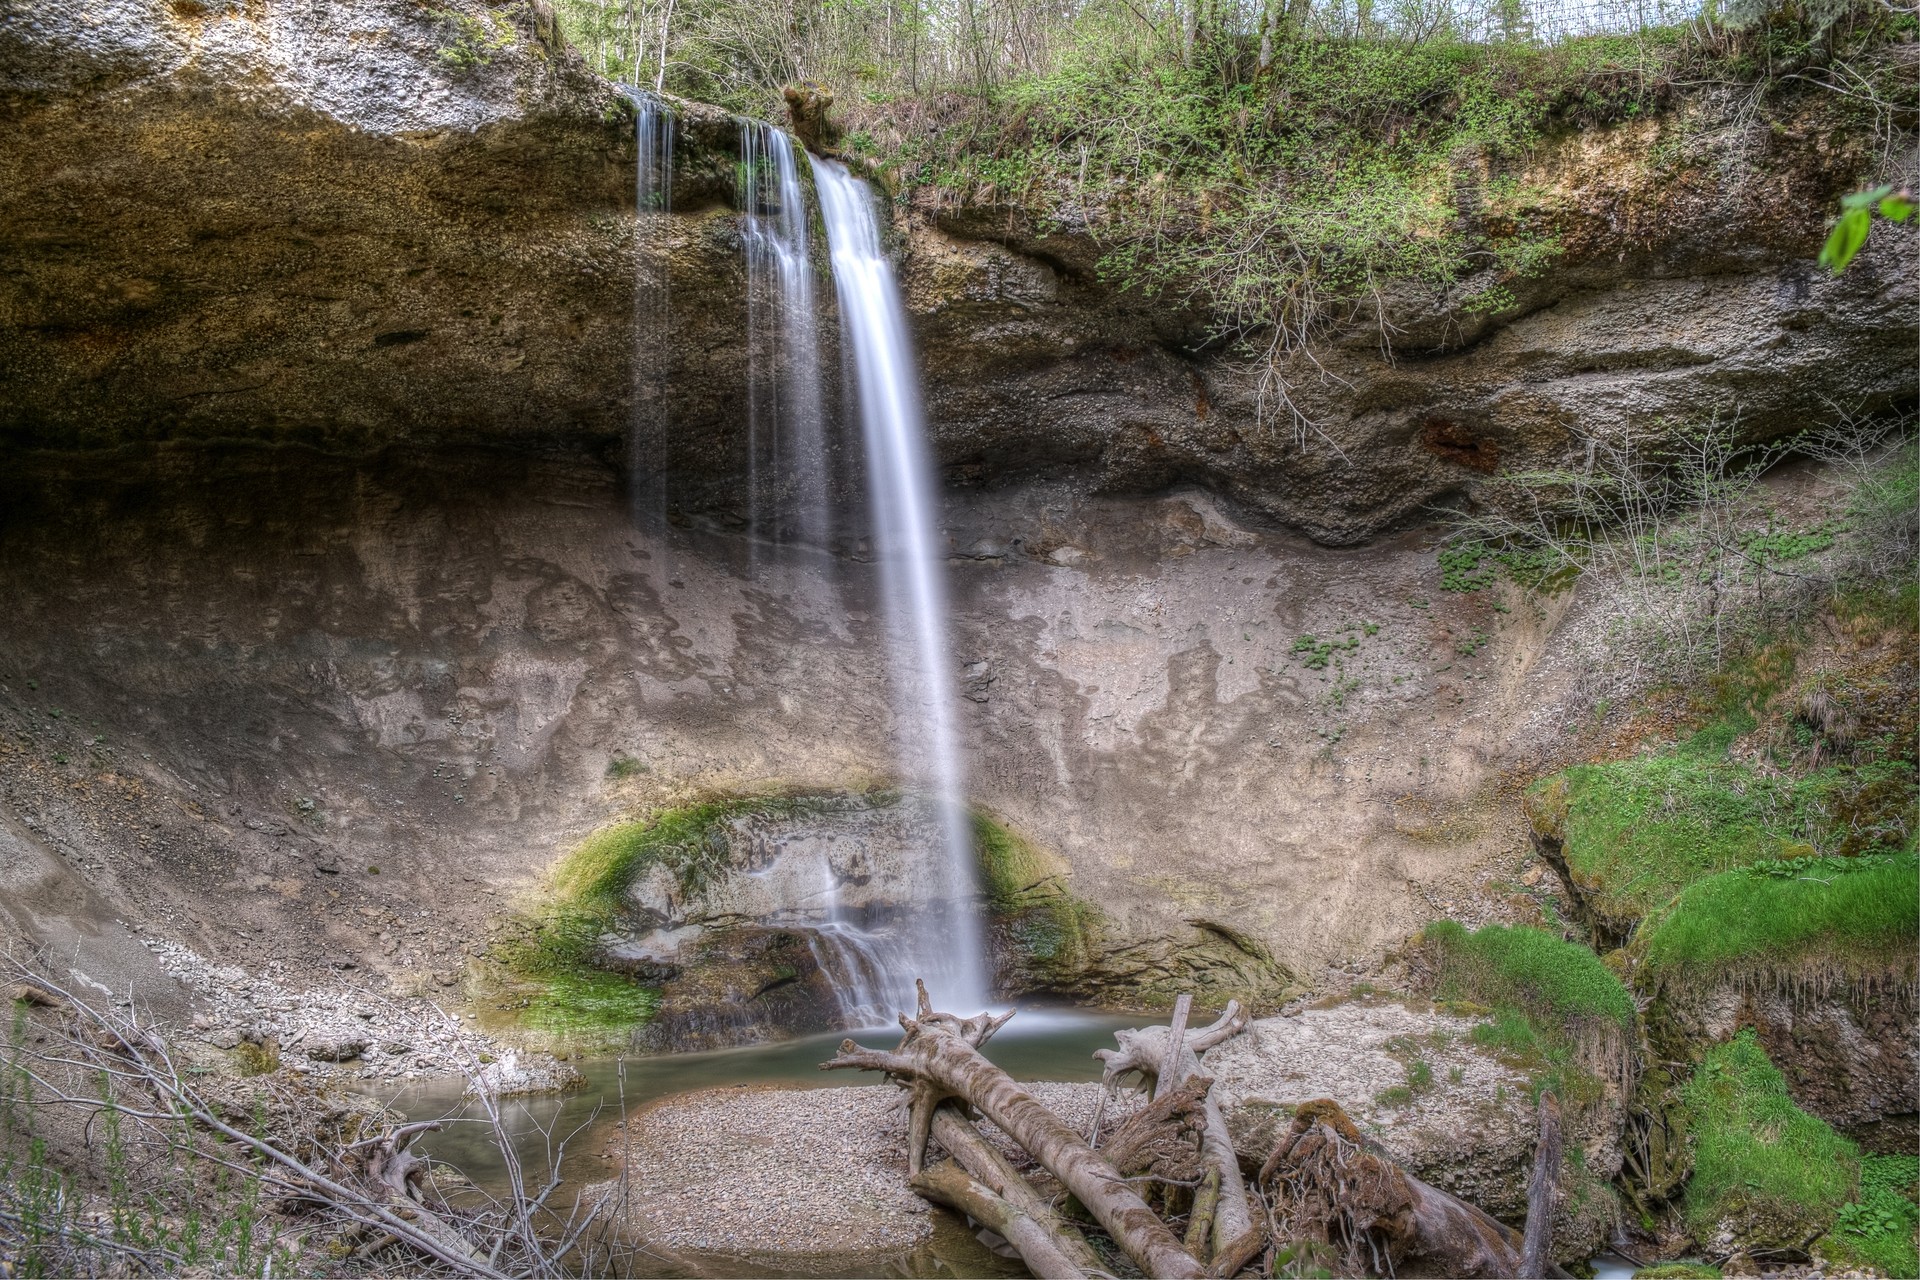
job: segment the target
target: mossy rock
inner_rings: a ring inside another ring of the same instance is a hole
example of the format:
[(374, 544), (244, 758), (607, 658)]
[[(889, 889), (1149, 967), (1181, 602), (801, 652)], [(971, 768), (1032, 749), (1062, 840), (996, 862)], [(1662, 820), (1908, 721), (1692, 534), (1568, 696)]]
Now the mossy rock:
[(975, 811), (973, 827), (980, 877), (990, 921), (999, 987), (1008, 991), (1076, 993), (1083, 987), (1087, 972), (1098, 951), (1102, 920), (1098, 911), (1069, 892), (1070, 867), (1059, 855), (1025, 838), (987, 813)]

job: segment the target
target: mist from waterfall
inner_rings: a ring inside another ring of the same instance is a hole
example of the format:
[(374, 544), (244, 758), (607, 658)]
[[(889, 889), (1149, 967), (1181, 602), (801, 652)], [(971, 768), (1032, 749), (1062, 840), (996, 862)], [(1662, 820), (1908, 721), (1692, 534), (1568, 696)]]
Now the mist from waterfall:
[[(813, 171), (826, 227), (845, 348), (850, 360), (864, 446), (872, 524), (871, 552), (880, 569), (892, 681), (896, 747), (905, 777), (928, 795), (937, 808), (944, 896), (915, 920), (915, 959), (943, 1008), (983, 1008), (988, 994), (981, 930), (975, 910), (974, 853), (956, 721), (957, 698), (948, 646), (948, 602), (938, 530), (938, 495), (925, 429), (915, 357), (895, 276), (882, 244), (877, 209), (869, 187), (834, 162), (815, 159)], [(911, 1009), (911, 974), (906, 974), (900, 1009)]]
[(826, 448), (822, 407), (820, 357), (807, 209), (794, 140), (787, 133), (761, 121), (740, 120), (741, 166), (737, 200), (745, 216), (744, 241), (748, 283), (748, 543), (750, 550), (764, 544), (777, 549), (790, 538), (816, 548), (826, 545), (830, 527), (825, 478)]

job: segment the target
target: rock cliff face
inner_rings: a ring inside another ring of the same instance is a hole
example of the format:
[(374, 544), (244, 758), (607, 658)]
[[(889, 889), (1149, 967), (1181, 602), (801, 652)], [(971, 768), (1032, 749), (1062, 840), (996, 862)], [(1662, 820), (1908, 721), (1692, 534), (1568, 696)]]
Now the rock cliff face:
[[(743, 278), (731, 192), (736, 126), (711, 109), (683, 109), (673, 218), (635, 220), (631, 107), (557, 43), (538, 1), (56, 0), (12, 6), (0, 40), (0, 238), (12, 267), (0, 285), (1, 440), (12, 448), (96, 448), (179, 439), (295, 442), (357, 455), (394, 444), (487, 445), (586, 457), (620, 469), (637, 407), (635, 333), (664, 334), (664, 347), (637, 353), (666, 389), (675, 501), (691, 513), (743, 509)], [(1756, 436), (1775, 435), (1831, 412), (1909, 396), (1913, 261), (1883, 243), (1839, 283), (1809, 262), (1826, 200), (1862, 168), (1859, 141), (1809, 107), (1774, 131), (1763, 158), (1716, 172), (1714, 159), (1751, 141), (1701, 107), (1658, 122), (1560, 138), (1513, 175), (1538, 201), (1525, 216), (1558, 232), (1564, 253), (1537, 279), (1470, 278), (1445, 297), (1399, 287), (1287, 375), (1312, 433), (1260, 422), (1248, 362), (1210, 347), (1192, 310), (1115, 293), (1099, 279), (1090, 237), (1037, 229), (1018, 207), (903, 209), (902, 256), (926, 367), (937, 450), (953, 481), (981, 484), (1048, 476), (1121, 493), (1195, 482), (1326, 542), (1352, 542), (1467, 494), (1498, 467), (1549, 465), (1579, 454), (1579, 437), (1737, 414)], [(635, 262), (667, 262), (671, 314), (635, 328)], [(1512, 288), (1513, 306), (1482, 313), (1472, 301), (1497, 283)]]
[[(774, 782), (843, 791), (884, 779), (890, 755), (870, 586), (857, 538), (756, 576), (737, 530), (745, 462), (743, 273), (730, 192), (734, 122), (685, 108), (672, 216), (635, 218), (632, 108), (555, 42), (538, 0), (6, 0), (0, 31), (0, 593), (14, 605), (0, 633), (6, 839), (64, 867), (73, 920), (161, 919), (214, 954), (237, 950), (236, 920), (289, 962), (368, 964), (398, 983), (453, 973), (484, 922), (557, 851), (615, 812)], [(1764, 435), (1825, 409), (1910, 395), (1912, 261), (1879, 244), (1839, 283), (1807, 263), (1820, 199), (1857, 166), (1814, 119), (1783, 133), (1762, 177), (1722, 190), (1688, 170), (1653, 181), (1643, 161), (1669, 125), (1562, 140), (1529, 168), (1567, 252), (1506, 311), (1475, 318), (1461, 297), (1389, 296), (1393, 358), (1364, 324), (1331, 339), (1299, 395), (1339, 450), (1257, 425), (1244, 363), (1200, 345), (1195, 318), (1110, 291), (1086, 237), (1036, 231), (1019, 209), (902, 208), (897, 228), (950, 498), (946, 519), (977, 801), (1062, 863), (1069, 891), (1101, 914), (1100, 956), (1048, 981), (1112, 999), (1212, 973), (1218, 991), (1284, 986), (1290, 973), (1386, 947), (1447, 905), (1473, 859), (1520, 848), (1496, 812), (1505, 772), (1536, 743), (1558, 678), (1545, 668), (1554, 615), (1440, 594), (1429, 535), (1397, 526), (1503, 467), (1565, 460), (1579, 431), (1604, 433), (1738, 409)], [(666, 387), (676, 525), (641, 536), (621, 492), (639, 367)], [(383, 919), (411, 897), (437, 916), (374, 959), (353, 912)], [(669, 313), (636, 317), (636, 264), (667, 267)], [(1011, 901), (1002, 927), (1042, 929), (1051, 908)], [(1303, 637), (1341, 643), (1338, 665), (1302, 657)], [(618, 785), (605, 772), (617, 752), (650, 770)], [(57, 911), (19, 926), (51, 938)]]

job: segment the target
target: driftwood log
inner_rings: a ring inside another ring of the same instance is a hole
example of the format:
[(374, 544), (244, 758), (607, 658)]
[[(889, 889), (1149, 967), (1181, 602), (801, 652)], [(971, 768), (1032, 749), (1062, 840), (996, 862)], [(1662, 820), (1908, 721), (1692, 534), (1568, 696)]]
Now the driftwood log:
[[(918, 1016), (900, 1018), (905, 1035), (894, 1051), (865, 1050), (849, 1039), (823, 1069), (881, 1070), (909, 1091), (909, 1173), (921, 1175), (937, 1107), (950, 1098), (967, 1102), (1019, 1144), (1068, 1189), (1146, 1275), (1177, 1280), (1197, 1280), (1207, 1273), (1129, 1184), (1090, 1145), (977, 1050), (1012, 1014), (962, 1019), (933, 1009), (923, 982), (918, 984)], [(959, 1191), (949, 1175), (942, 1186)]]
[[(1203, 1195), (1197, 1197), (1186, 1241), (1196, 1256), (1218, 1265), (1232, 1257), (1251, 1257), (1264, 1240), (1266, 1225), (1256, 1218), (1221, 1107), (1208, 1090), (1200, 1096), (1200, 1157), (1204, 1170)], [(1243, 1032), (1248, 1019), (1238, 1001), (1230, 1001), (1220, 1017), (1204, 1028), (1188, 1028), (1192, 996), (1181, 995), (1168, 1026), (1116, 1032), (1117, 1049), (1098, 1051), (1108, 1095), (1130, 1076), (1146, 1081), (1157, 1101), (1192, 1081), (1204, 1079), (1198, 1054)]]
[(1073, 1269), (1058, 1273), (1070, 1276), (1090, 1275), (1104, 1271), (1103, 1263), (1078, 1228), (1058, 1213), (1050, 1201), (1031, 1186), (962, 1114), (957, 1103), (948, 1100), (934, 1109), (932, 1135), (972, 1179), (1001, 1199), (1013, 1210), (1024, 1214), (1052, 1237), (1046, 1263), (1031, 1258), (1011, 1234), (1001, 1231), (1021, 1254), (1034, 1274), (1042, 1280), (1053, 1280), (1058, 1259)]
[(1560, 1108), (1553, 1094), (1543, 1090), (1538, 1101), (1539, 1131), (1535, 1162), (1529, 1185), (1529, 1201), (1520, 1268), (1516, 1274), (1526, 1280), (1536, 1280), (1549, 1274), (1550, 1266), (1548, 1256), (1558, 1197), (1557, 1181), (1563, 1146)]
[(923, 1169), (910, 1177), (909, 1185), (924, 1198), (960, 1212), (1001, 1235), (1020, 1255), (1030, 1272), (1040, 1280), (1082, 1280), (1091, 1273), (1083, 1263), (1061, 1247), (1061, 1237), (1046, 1224), (969, 1175), (956, 1161), (947, 1160)]

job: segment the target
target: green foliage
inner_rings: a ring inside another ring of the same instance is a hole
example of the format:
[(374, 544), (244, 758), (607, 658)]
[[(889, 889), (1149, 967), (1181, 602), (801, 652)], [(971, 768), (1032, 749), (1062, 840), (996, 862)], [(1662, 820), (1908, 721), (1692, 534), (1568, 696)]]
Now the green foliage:
[(1517, 543), (1497, 545), (1475, 538), (1460, 538), (1442, 547), (1438, 553), (1442, 590), (1458, 593), (1473, 593), (1493, 585), (1503, 573), (1518, 585), (1531, 591), (1549, 594), (1569, 588), (1581, 570), (1561, 549), (1547, 545), (1524, 546)]
[[(58, 1163), (36, 1127), (35, 1095), (21, 1051), (26, 1028), (23, 1008), (17, 1008), (10, 1041), (0, 1052), (0, 1273), (10, 1277), (141, 1274), (244, 1275), (298, 1275), (299, 1258), (283, 1244), (277, 1216), (264, 1213), (261, 1157), (248, 1158), (228, 1148), (213, 1162), (199, 1132), (184, 1120), (149, 1124), (142, 1144), (165, 1143), (159, 1153), (133, 1146), (114, 1079), (104, 1070), (93, 1081), (94, 1094), (107, 1104), (91, 1110), (87, 1121), (88, 1147), (100, 1163), (83, 1178)], [(257, 1133), (264, 1123), (257, 1107), (253, 1123)]]
[(1637, 1269), (1633, 1274), (1633, 1280), (1721, 1280), (1722, 1273), (1719, 1268), (1705, 1264), (1689, 1262), (1675, 1262)]
[(1904, 1156), (1869, 1156), (1862, 1158), (1858, 1195), (1841, 1209), (1826, 1244), (1829, 1252), (1838, 1252), (1893, 1277), (1920, 1276), (1920, 1253), (1915, 1250), (1915, 1231), (1920, 1222), (1920, 1208), (1915, 1201), (1920, 1192), (1920, 1157)]
[(1878, 975), (1897, 965), (1910, 965), (1920, 939), (1920, 859), (1910, 853), (1851, 858), (1770, 861), (1753, 868), (1715, 875), (1686, 889), (1643, 924), (1633, 946), (1651, 976), (1696, 984), (1734, 971), (1783, 974), (1814, 985), (1839, 976)]
[(1887, 185), (1853, 193), (1842, 198), (1842, 212), (1819, 255), (1819, 263), (1837, 275), (1843, 272), (1864, 244), (1870, 231), (1873, 213), (1877, 210), (1881, 218), (1903, 224), (1914, 214), (1915, 204), (1912, 193)]
[(1363, 640), (1378, 634), (1381, 626), (1369, 619), (1356, 623), (1344, 624), (1333, 639), (1323, 640), (1311, 633), (1304, 633), (1295, 639), (1291, 650), (1308, 669), (1323, 670), (1331, 664), (1339, 665), (1339, 654), (1360, 648)]
[(1517, 1009), (1538, 1027), (1557, 1028), (1590, 1021), (1630, 1028), (1634, 1014), (1633, 1000), (1622, 984), (1591, 950), (1533, 927), (1489, 925), (1471, 933), (1455, 921), (1439, 921), (1428, 926), (1422, 937), (1434, 947), (1439, 961), (1439, 994), (1446, 999), (1465, 999), (1500, 1008)]
[(1798, 1247), (1830, 1227), (1851, 1197), (1859, 1171), (1858, 1150), (1825, 1122), (1802, 1111), (1789, 1098), (1783, 1076), (1769, 1060), (1750, 1029), (1711, 1050), (1681, 1092), (1681, 1110), (1694, 1143), (1694, 1168), (1682, 1204), (1688, 1225), (1700, 1238), (1711, 1238), (1725, 1225), (1748, 1247)]
[(1823, 847), (1852, 854), (1890, 852), (1906, 845), (1915, 826), (1916, 787), (1913, 767), (1903, 762), (1827, 767), (1802, 778), (1762, 775), (1752, 768), (1703, 753), (1721, 747), (1751, 719), (1727, 713), (1681, 751), (1565, 770), (1565, 858), (1577, 885), (1601, 913), (1620, 921), (1642, 917), (1690, 884), (1735, 868), (1818, 854)]

